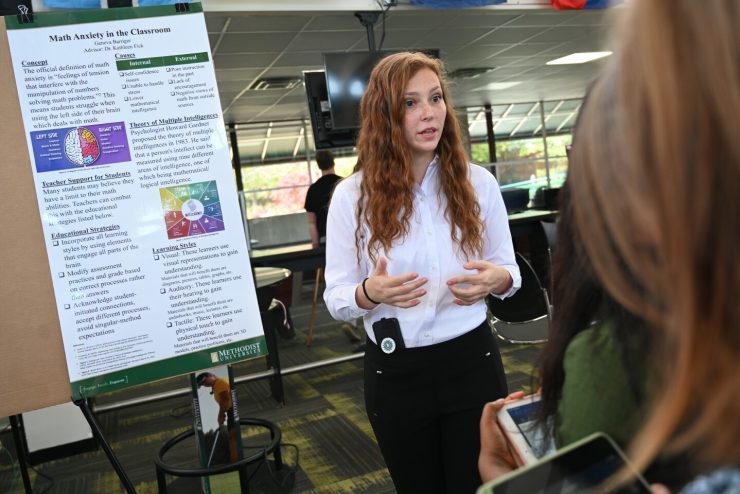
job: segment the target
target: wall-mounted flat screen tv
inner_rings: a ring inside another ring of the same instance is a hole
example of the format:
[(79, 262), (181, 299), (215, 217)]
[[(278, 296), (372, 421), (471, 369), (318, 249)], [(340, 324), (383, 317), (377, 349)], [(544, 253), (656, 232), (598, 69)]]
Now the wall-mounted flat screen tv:
[(340, 53), (327, 53), (323, 54), (331, 116), (335, 129), (359, 128), (359, 106), (361, 98), (367, 86), (370, 74), (378, 61), (391, 52), (342, 52)]
[[(327, 53), (323, 54), (330, 110), (334, 129), (359, 129), (359, 110), (361, 98), (366, 88), (371, 73), (377, 62), (395, 51), (378, 51), (374, 52), (349, 52)], [(439, 50), (435, 49), (417, 50), (439, 59)]]
[(357, 129), (334, 129), (328, 99), (326, 79), (324, 71), (305, 71), (303, 74), (312, 129), (315, 149), (325, 149), (341, 147), (350, 147), (355, 145)]

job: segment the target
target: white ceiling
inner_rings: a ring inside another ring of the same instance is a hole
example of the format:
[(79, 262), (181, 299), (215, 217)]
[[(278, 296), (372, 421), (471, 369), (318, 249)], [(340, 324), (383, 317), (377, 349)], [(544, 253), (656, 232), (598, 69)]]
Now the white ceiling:
[[(491, 104), (494, 130), (498, 138), (536, 136), (541, 130), (543, 119), (548, 133), (568, 131), (574, 122), (587, 86), (604, 64), (604, 59), (580, 65), (546, 66), (547, 61), (573, 53), (607, 49), (607, 29), (612, 13), (621, 9), (599, 10), (557, 11), (550, 7), (550, 0), (509, 0), (504, 4), (477, 8), (431, 9), (412, 6), (409, 0), (399, 0), (387, 12), (382, 50), (393, 50), (437, 48), (449, 73), (462, 69), (488, 68), (493, 70), (474, 78), (453, 78), (449, 80), (454, 106), (467, 109), (468, 129), (472, 138), (484, 139), (487, 129), (482, 105)], [(214, 62), (225, 122), (238, 125), (237, 140), (244, 163), (277, 162), (306, 154), (304, 146), (314, 147), (304, 86), (299, 82), (292, 87), (262, 89), (265, 79), (289, 77), (302, 82), (302, 71), (323, 69), (323, 52), (368, 51), (367, 32), (353, 13), (360, 11), (377, 11), (392, 0), (202, 0)], [(381, 17), (373, 29), (377, 45), (383, 37), (383, 21)], [(47, 10), (41, 1), (38, 10)]]
[[(581, 98), (589, 82), (603, 64), (603, 60), (579, 65), (547, 66), (547, 61), (575, 52), (604, 50), (608, 13), (602, 10), (558, 11), (550, 9), (435, 9), (391, 8), (387, 15), (383, 50), (438, 48), (449, 72), (465, 68), (494, 68), (490, 72), (472, 79), (451, 80), (452, 100), (457, 107), (480, 106), (487, 103), (501, 105), (501, 113), (511, 103), (517, 103)], [(335, 51), (368, 51), (367, 33), (352, 11), (261, 12), (220, 12), (206, 11), (206, 19), (226, 123), (270, 122), (308, 118), (308, 109), (302, 84), (289, 89), (254, 90), (260, 79), (278, 77), (302, 78), (302, 70), (323, 70), (322, 53)], [(485, 89), (490, 83), (519, 82), (509, 89)], [(375, 39), (378, 44), (382, 36), (382, 18), (375, 24)]]

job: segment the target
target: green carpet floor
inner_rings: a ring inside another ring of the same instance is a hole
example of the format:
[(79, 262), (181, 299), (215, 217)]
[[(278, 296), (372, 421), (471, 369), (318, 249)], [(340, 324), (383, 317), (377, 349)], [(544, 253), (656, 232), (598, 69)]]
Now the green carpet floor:
[[(364, 411), (361, 359), (348, 362), (283, 376), (286, 404), (278, 404), (270, 395), (269, 382), (265, 379), (242, 383), (237, 386), (240, 416), (273, 420), (281, 429), (284, 443), (295, 445), (300, 453), (296, 457), (295, 447), (285, 446), (283, 454), (287, 466), (296, 469), (293, 492), (324, 494), (345, 493), (395, 493)], [(157, 493), (157, 487), (153, 459), (164, 441), (192, 427), (191, 403), (187, 395), (100, 413), (99, 422), (114, 451), (140, 494)], [(34, 493), (80, 494), (117, 493), (125, 492), (102, 451), (97, 450), (38, 464), (30, 472)], [(300, 303), (292, 308), (293, 319), (298, 331), (293, 340), (279, 340), (281, 361), (284, 368), (309, 362), (351, 354), (355, 346), (341, 332), (339, 323), (331, 319), (322, 303), (319, 304), (313, 346), (306, 347), (305, 329), (310, 311), (311, 285), (305, 284)], [(539, 346), (500, 344), (510, 390), (529, 389), (531, 385), (531, 368), (540, 350)], [(4, 449), (0, 449), (0, 494), (24, 494), (10, 432), (5, 430), (0, 435)], [(101, 396), (96, 400), (99, 406), (190, 386), (185, 375)], [(167, 457), (168, 462), (182, 466), (196, 466), (195, 442), (187, 440), (175, 447)], [(279, 484), (271, 482), (268, 463), (253, 473), (251, 493), (280, 492)], [(235, 473), (212, 478), (212, 493), (238, 493), (239, 478)], [(242, 431), (243, 442), (250, 452), (262, 446), (268, 436), (251, 429)], [(235, 365), (235, 375), (241, 376), (266, 370), (265, 358)], [(171, 492), (191, 492), (183, 482), (171, 484)]]

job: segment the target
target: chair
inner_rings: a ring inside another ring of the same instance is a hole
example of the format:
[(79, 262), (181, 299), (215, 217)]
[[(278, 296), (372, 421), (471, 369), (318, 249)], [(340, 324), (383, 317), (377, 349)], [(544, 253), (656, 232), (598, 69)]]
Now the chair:
[(559, 198), (560, 187), (548, 187), (544, 186), (538, 188), (535, 192), (532, 202), (532, 208), (536, 209), (552, 211), (557, 211), (559, 208)]
[(486, 299), (490, 317), (489, 322), (496, 336), (502, 340), (511, 343), (542, 343), (546, 341), (551, 317), (551, 309), (547, 292), (543, 287), (536, 273), (528, 261), (520, 254), (516, 252), (516, 260), (519, 267), (522, 279), (522, 286), (514, 295), (502, 300), (490, 295)]
[(308, 323), (306, 346), (311, 346), (313, 339), (313, 331), (316, 315), (320, 286), (323, 276), (323, 268), (320, 267), (316, 269), (311, 310)]
[(557, 241), (557, 221), (540, 221), (547, 243), (548, 265), (549, 263), (548, 275), (549, 293), (552, 299), (553, 290), (554, 288), (552, 275), (553, 273), (553, 256)]

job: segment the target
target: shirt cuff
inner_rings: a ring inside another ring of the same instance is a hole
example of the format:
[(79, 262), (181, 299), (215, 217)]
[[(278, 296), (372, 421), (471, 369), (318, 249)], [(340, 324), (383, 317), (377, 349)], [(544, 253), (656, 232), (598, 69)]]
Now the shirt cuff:
[(348, 285), (340, 288), (341, 291), (337, 300), (339, 301), (343, 299), (344, 303), (340, 303), (336, 314), (332, 314), (338, 319), (350, 322), (363, 317), (373, 309), (364, 309), (358, 306), (355, 296), (355, 292), (358, 285)]
[(512, 279), (512, 284), (509, 289), (505, 292), (500, 294), (492, 293), (490, 294), (499, 299), (504, 299), (516, 293), (521, 286), (521, 277), (519, 272), (507, 266), (503, 266), (509, 273)]

